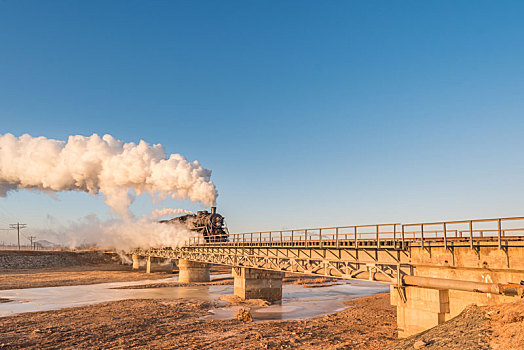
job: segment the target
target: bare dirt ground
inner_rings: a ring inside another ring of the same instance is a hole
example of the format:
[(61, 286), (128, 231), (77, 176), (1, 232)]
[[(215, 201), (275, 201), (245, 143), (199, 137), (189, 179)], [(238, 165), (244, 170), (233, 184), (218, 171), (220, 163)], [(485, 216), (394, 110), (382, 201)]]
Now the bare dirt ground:
[(1, 346), (6, 349), (36, 349), (55, 348), (68, 349), (91, 348), (118, 349), (128, 348), (147, 349), (219, 349), (223, 348), (238, 349), (258, 349), (262, 348), (277, 349), (289, 348), (306, 349), (383, 349), (385, 345), (395, 341), (395, 309), (389, 305), (389, 297), (386, 293), (347, 302), (351, 307), (338, 313), (301, 321), (271, 321), (247, 323), (236, 320), (215, 321), (211, 320), (200, 320), (199, 317), (206, 315), (208, 309), (217, 306), (212, 303), (192, 300), (161, 301), (157, 300), (130, 300), (106, 303), (85, 307), (70, 308), (60, 310), (25, 314), (0, 318)]

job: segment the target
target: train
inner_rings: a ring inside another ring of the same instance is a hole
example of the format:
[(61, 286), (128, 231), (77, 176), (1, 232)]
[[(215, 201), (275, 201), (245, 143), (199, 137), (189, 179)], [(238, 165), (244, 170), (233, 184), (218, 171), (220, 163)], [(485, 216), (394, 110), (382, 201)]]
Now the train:
[(169, 224), (176, 223), (180, 223), (186, 226), (190, 230), (199, 233), (204, 238), (205, 242), (229, 242), (229, 233), (225, 223), (224, 217), (216, 212), (216, 207), (211, 207), (210, 213), (206, 210), (199, 211), (195, 214), (189, 214), (181, 216), (168, 220), (161, 220), (160, 223), (165, 223)]

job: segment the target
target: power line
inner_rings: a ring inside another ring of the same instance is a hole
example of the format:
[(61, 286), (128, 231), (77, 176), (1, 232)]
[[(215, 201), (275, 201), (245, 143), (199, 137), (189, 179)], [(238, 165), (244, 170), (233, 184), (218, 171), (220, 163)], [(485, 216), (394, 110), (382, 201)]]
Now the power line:
[(22, 229), (26, 227), (28, 225), (24, 224), (20, 224), (19, 222), (15, 224), (10, 224), (10, 228), (13, 229), (17, 229), (18, 239), (18, 250), (20, 250), (20, 229)]

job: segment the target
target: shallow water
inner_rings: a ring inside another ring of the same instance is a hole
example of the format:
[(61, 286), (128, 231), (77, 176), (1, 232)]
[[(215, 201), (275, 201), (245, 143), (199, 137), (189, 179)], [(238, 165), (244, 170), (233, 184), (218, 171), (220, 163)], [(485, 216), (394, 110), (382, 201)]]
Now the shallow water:
[[(69, 307), (82, 306), (111, 301), (130, 299), (175, 299), (179, 298), (209, 300), (216, 300), (223, 295), (233, 294), (233, 285), (186, 286), (138, 289), (113, 289), (118, 287), (171, 282), (177, 281), (177, 276), (168, 279), (109, 283), (73, 286), (20, 289), (0, 291), (0, 298), (6, 298), (13, 301), (5, 303), (0, 303), (0, 318), (20, 313), (53, 310)], [(283, 285), (283, 303), (264, 307), (252, 307), (253, 317), (258, 320), (291, 319), (300, 319), (335, 312), (345, 308), (344, 301), (381, 292), (388, 291), (388, 285), (358, 281), (351, 281), (327, 287), (315, 288), (306, 288), (300, 285)], [(231, 319), (238, 307), (226, 307), (209, 311), (211, 315), (203, 317), (207, 319)], [(212, 279), (222, 278), (231, 275), (213, 275)]]
[[(361, 281), (353, 281), (349, 282), (344, 282), (327, 287), (307, 288), (300, 285), (283, 285), (283, 298), (281, 303), (265, 307), (255, 306), (251, 307), (251, 314), (255, 320), (292, 320), (308, 318), (340, 311), (348, 307), (344, 302), (353, 299), (378, 293), (390, 291), (388, 284), (383, 284)], [(203, 319), (231, 319), (240, 306), (234, 306), (211, 310), (211, 315), (203, 317)]]

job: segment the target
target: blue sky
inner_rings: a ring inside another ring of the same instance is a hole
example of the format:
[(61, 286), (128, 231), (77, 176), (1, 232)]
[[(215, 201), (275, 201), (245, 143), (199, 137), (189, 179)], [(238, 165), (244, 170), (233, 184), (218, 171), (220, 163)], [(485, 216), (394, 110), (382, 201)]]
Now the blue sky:
[[(329, 1), (186, 1), (0, 1), (0, 132), (63, 139), (72, 134), (110, 134), (125, 141), (161, 143), (169, 153), (180, 153), (212, 170), (219, 193), (218, 206), (234, 232), (301, 227), (524, 215), (524, 137), (524, 3), (519, 1)], [(102, 200), (80, 193), (60, 193), (57, 200), (42, 194), (20, 191), (0, 200), (0, 226), (19, 220), (33, 228), (49, 226), (48, 216), (64, 222), (94, 213), (104, 218), (110, 215)], [(149, 198), (140, 198), (131, 208), (138, 216), (152, 209)], [(195, 204), (168, 202), (163, 205), (196, 209)]]

